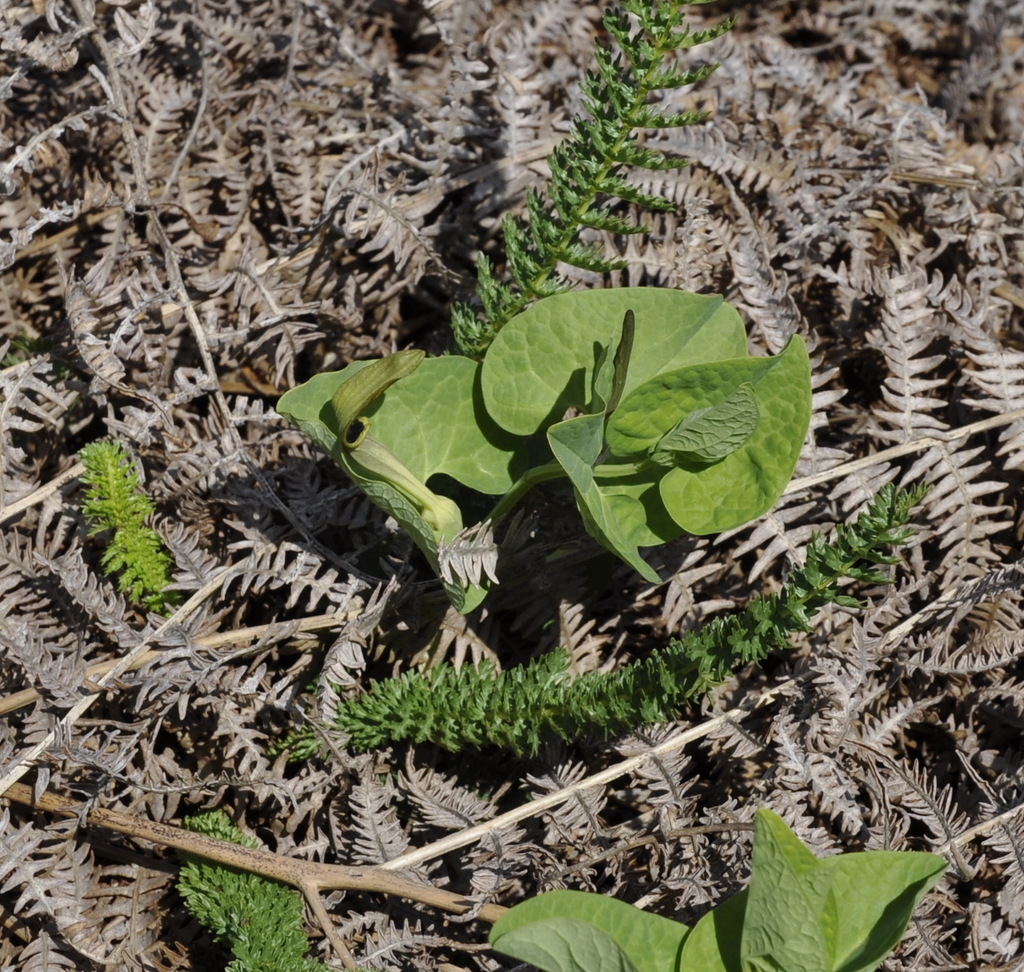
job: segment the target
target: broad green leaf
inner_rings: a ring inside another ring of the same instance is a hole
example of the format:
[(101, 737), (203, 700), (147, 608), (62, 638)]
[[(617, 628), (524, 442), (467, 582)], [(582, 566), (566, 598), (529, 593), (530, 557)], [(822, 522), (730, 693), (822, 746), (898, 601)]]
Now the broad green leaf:
[(831, 896), (835, 915), (833, 972), (872, 972), (903, 937), (914, 910), (922, 898), (939, 880), (947, 867), (946, 861), (938, 855), (916, 852), (871, 851), (846, 854), (825, 860), (821, 863), (832, 870)]
[(547, 436), (550, 447), (557, 461), (564, 468), (575, 488), (578, 507), (588, 533), (638, 571), (644, 578), (653, 583), (660, 583), (659, 575), (640, 557), (639, 551), (617, 519), (615, 510), (594, 479), (593, 465), (603, 449), (604, 415), (600, 413), (583, 415), (555, 424), (548, 429)]
[(506, 934), (493, 946), (500, 952), (537, 967), (545, 972), (637, 972), (636, 967), (612, 939), (599, 928), (587, 922), (569, 918), (558, 918), (538, 921), (527, 927)]
[(670, 470), (660, 479), (660, 492), (666, 511), (685, 531), (699, 535), (731, 529), (758, 517), (773, 506), (792, 476), (810, 420), (810, 370), (805, 344), (795, 336), (778, 356), (737, 358), (683, 368), (652, 378), (625, 399), (609, 420), (606, 436), (611, 453), (622, 458), (642, 456), (657, 448), (659, 441), (691, 413), (721, 405), (748, 382), (753, 389), (758, 414), (757, 427), (739, 449), (717, 462), (680, 458), (678, 467)]
[[(623, 901), (597, 894), (574, 891), (553, 891), (524, 901), (504, 914), (491, 930), (489, 941), (494, 948), (519, 959), (539, 964), (537, 960), (505, 947), (531, 935), (547, 932), (547, 923), (558, 924), (564, 921), (578, 922), (586, 927), (590, 936), (599, 933), (624, 955), (636, 972), (674, 972), (679, 952), (690, 931), (685, 924), (641, 910)], [(564, 967), (540, 965), (550, 972)], [(586, 966), (584, 972), (593, 972), (592, 967)]]
[(493, 927), (490, 938), (493, 948), (551, 972), (874, 972), (902, 936), (914, 908), (945, 870), (945, 860), (931, 854), (875, 851), (817, 859), (774, 812), (762, 809), (756, 813), (751, 885), (707, 914), (690, 930), (683, 924), (639, 910), (623, 902), (595, 894), (570, 891), (550, 892), (511, 908)]
[(762, 808), (756, 814), (752, 873), (746, 907), (741, 950), (743, 972), (873, 972), (901, 938), (918, 902), (944, 871), (947, 863), (935, 854), (874, 851), (848, 854), (817, 860), (776, 814)]
[(329, 453), (334, 449), (338, 438), (337, 429), (333, 419), (328, 420), (324, 410), (343, 381), (356, 371), (370, 363), (361, 361), (352, 364), (342, 371), (321, 373), (284, 393), (276, 404), (276, 411), (294, 424), (305, 434)]
[(756, 398), (752, 384), (745, 382), (718, 404), (691, 412), (659, 440), (652, 458), (664, 464), (674, 465), (682, 461), (697, 463), (717, 462), (736, 451), (746, 443), (757, 428), (759, 415)]
[(683, 944), (677, 972), (745, 972), (741, 963), (740, 950), (748, 891), (742, 890), (703, 916), (695, 925)]
[(437, 538), (412, 501), (393, 485), (363, 474), (358, 467), (352, 464), (339, 440), (336, 419), (331, 410), (331, 401), (334, 394), (346, 378), (367, 366), (371, 362), (357, 362), (341, 372), (321, 374), (284, 394), (277, 404), (277, 411), (286, 417), (326, 450), (377, 505), (393, 516), (415, 541), (436, 570), (437, 566)]
[(741, 953), (744, 972), (831, 972), (832, 964), (831, 944), (824, 935), (821, 919), (828, 903), (832, 875), (777, 815), (762, 808), (756, 813), (751, 876), (746, 907)]
[(489, 348), (482, 367), (483, 396), (487, 409), (500, 426), (518, 435), (529, 435), (559, 420), (570, 406), (589, 412), (594, 369), (603, 348), (617, 347), (626, 310), (635, 311), (635, 333), (623, 395), (660, 373), (693, 364), (741, 356), (746, 353), (746, 335), (738, 313), (719, 296), (706, 296), (663, 288), (614, 288), (601, 290), (563, 293), (540, 300), (506, 324)]
[(645, 477), (630, 477), (619, 481), (599, 480), (598, 485), (612, 513), (630, 542), (638, 547), (656, 546), (678, 537), (684, 532), (668, 513), (661, 498), (658, 480)]
[(415, 373), (393, 386), (368, 414), (380, 439), (387, 444), (424, 480), (437, 473), (447, 474), (473, 490), (490, 495), (503, 495), (527, 468), (528, 457), (524, 442), (498, 426), (485, 410), (480, 384), (480, 364), (466, 357), (454, 355), (427, 359)]
[[(365, 411), (371, 422), (372, 434), (404, 463), (414, 475), (425, 482), (433, 475), (442, 472), (478, 492), (493, 495), (503, 494), (527, 467), (528, 459), (523, 442), (501, 429), (486, 413), (480, 388), (479, 364), (466, 357), (450, 356), (425, 359), (416, 371), (393, 386)], [(323, 373), (284, 394), (278, 403), (277, 409), (329, 452), (333, 449), (338, 437), (330, 416), (321, 413), (341, 383), (371, 362), (358, 361), (339, 372)]]

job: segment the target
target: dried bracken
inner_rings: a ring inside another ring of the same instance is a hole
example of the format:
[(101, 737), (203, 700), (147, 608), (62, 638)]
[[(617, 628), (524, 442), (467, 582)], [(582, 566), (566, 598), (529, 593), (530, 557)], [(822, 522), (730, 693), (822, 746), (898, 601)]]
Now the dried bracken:
[[(687, 169), (630, 174), (644, 191), (673, 201), (667, 213), (615, 212), (652, 230), (623, 240), (595, 227), (583, 238), (626, 266), (608, 273), (565, 269), (577, 285), (649, 284), (723, 293), (748, 319), (755, 353), (775, 353), (795, 331), (812, 348), (816, 412), (793, 490), (768, 517), (722, 538), (687, 538), (657, 549), (664, 584), (653, 587), (606, 557), (575, 526), (562, 495), (539, 489), (512, 544), (485, 531), (460, 538), (448, 555), (453, 573), (494, 572), (500, 583), (479, 613), (455, 619), (438, 584), (397, 531), (319, 450), (273, 413), (275, 397), (312, 373), (413, 345), (437, 354), (450, 346), (449, 305), (470, 299), (479, 250), (503, 272), (499, 222), (549, 177), (545, 161), (579, 108), (603, 11), (579, 0), (352, 0), (189, 3), (0, 3), (0, 794), (19, 778), (75, 807), (76, 818), (0, 802), (0, 967), (26, 969), (211, 969), (216, 954), (177, 896), (173, 852), (82, 826), (97, 807), (166, 825), (217, 807), (271, 851), (303, 861), (386, 867), (485, 906), (557, 886), (602, 890), (688, 922), (743, 884), (750, 854), (746, 823), (759, 805), (773, 808), (819, 853), (879, 847), (937, 850), (952, 864), (886, 969), (1018, 969), (1023, 962), (1024, 843), (1020, 567), (1024, 433), (1024, 60), (1022, 0), (719, 3), (688, 9), (694, 29), (737, 15), (736, 28), (691, 55), (722, 64), (701, 86), (663, 93), (662, 112), (711, 109), (706, 124), (649, 132), (647, 146), (692, 160)], [(813, 535), (851, 518), (888, 482), (930, 485), (892, 586), (858, 590), (867, 611), (830, 610), (791, 651), (736, 675), (704, 709), (631, 737), (545, 746), (531, 759), (454, 756), (427, 745), (353, 754), (327, 730), (340, 700), (374, 679), (447, 660), (512, 668), (562, 645), (576, 674), (615, 670), (780, 586)], [(120, 595), (82, 512), (80, 448), (105, 437), (131, 448), (182, 602), (170, 617), (148, 614)], [(498, 969), (483, 923), (402, 898), (349, 889), (324, 896), (332, 933), (364, 968)], [(308, 724), (321, 733), (324, 756), (291, 766), (273, 745)], [(313, 922), (317, 957), (338, 965), (338, 949)]]

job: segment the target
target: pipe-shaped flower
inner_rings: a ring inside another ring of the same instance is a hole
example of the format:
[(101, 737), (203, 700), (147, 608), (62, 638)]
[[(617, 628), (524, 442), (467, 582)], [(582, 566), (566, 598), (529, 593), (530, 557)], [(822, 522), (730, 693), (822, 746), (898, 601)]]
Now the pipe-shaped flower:
[(377, 482), (389, 484), (411, 502), (438, 539), (452, 539), (463, 527), (461, 512), (455, 502), (432, 491), (409, 470), (387, 447), (370, 435), (370, 420), (363, 414), (391, 385), (414, 372), (425, 358), (422, 350), (406, 350), (373, 362), (342, 383), (332, 397), (331, 406), (338, 425), (338, 446), (335, 457), (360, 484)]

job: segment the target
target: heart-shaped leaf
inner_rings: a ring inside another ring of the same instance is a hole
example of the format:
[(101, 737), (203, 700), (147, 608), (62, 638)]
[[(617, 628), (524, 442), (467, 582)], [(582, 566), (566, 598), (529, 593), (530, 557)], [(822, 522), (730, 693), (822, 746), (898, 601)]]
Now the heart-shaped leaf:
[(946, 869), (945, 859), (929, 853), (874, 851), (844, 854), (823, 859), (816, 858), (777, 815), (763, 808), (756, 813), (752, 872), (744, 920), (741, 951), (744, 972), (785, 969), (789, 972), (873, 972), (903, 936), (915, 907)]
[(835, 921), (833, 936), (833, 972), (873, 972), (903, 937), (913, 912), (924, 895), (941, 877), (948, 865), (939, 855), (917, 852), (869, 851), (841, 855), (821, 862), (833, 871), (830, 893)]
[(746, 436), (741, 448), (710, 464), (704, 456), (677, 455), (677, 466), (661, 477), (659, 491), (669, 516), (687, 532), (699, 535), (732, 529), (762, 514), (775, 504), (791, 477), (810, 422), (810, 373), (806, 346), (800, 337), (794, 337), (776, 357), (744, 357), (692, 366), (661, 374), (639, 387), (622, 402), (609, 421), (606, 434), (611, 453), (624, 459), (654, 453), (662, 439), (693, 413), (705, 410), (702, 420), (736, 396), (744, 383), (752, 387), (757, 413), (756, 429)]
[(603, 350), (618, 345), (626, 312), (634, 311), (635, 333), (623, 391), (625, 395), (659, 373), (688, 365), (746, 354), (746, 334), (738, 313), (719, 296), (708, 296), (661, 288), (619, 288), (565, 293), (542, 299), (504, 325), (487, 352), (482, 369), (483, 398), (489, 413), (505, 430), (527, 436), (558, 421), (570, 407), (592, 412), (589, 396), (594, 385), (594, 370)]
[(661, 438), (652, 455), (654, 461), (671, 466), (684, 462), (700, 464), (717, 462), (736, 451), (746, 443), (757, 428), (759, 415), (756, 398), (752, 384), (743, 384), (718, 404), (689, 413), (671, 430)]
[[(446, 472), (454, 478), (467, 478), (480, 492), (507, 490), (517, 469), (525, 467), (525, 457), (516, 457), (515, 448), (519, 445), (492, 422), (477, 422), (474, 409), (482, 409), (478, 387), (478, 365), (463, 357), (424, 360), (416, 371), (392, 386), (366, 409), (365, 435), (380, 445), (382, 451), (393, 453), (399, 464), (423, 485), (434, 472)], [(412, 500), (397, 478), (391, 483), (386, 476), (375, 476), (359, 463), (359, 455), (371, 442), (350, 450), (342, 444), (331, 404), (334, 394), (345, 381), (373, 363), (361, 360), (338, 372), (320, 374), (282, 396), (276, 409), (327, 450), (376, 505), (395, 518), (424, 554), (434, 571), (438, 573), (438, 542), (451, 537), (463, 524), (451, 499), (440, 498), (448, 515), (444, 530), (426, 520), (423, 507)], [(445, 581), (445, 588), (454, 606), (464, 613), (474, 609), (485, 597), (485, 588)], [(460, 450), (452, 436), (461, 432), (465, 450)], [(409, 404), (418, 394), (421, 408), (415, 412)], [(500, 442), (496, 443), (487, 437), (491, 432)], [(403, 387), (412, 381), (411, 392)]]
[(589, 922), (564, 917), (555, 919), (539, 920), (528, 927), (506, 933), (493, 946), (501, 952), (547, 972), (637, 972), (637, 968), (611, 937)]
[(737, 893), (705, 914), (694, 926), (683, 945), (678, 966), (678, 972), (746, 972), (742, 964), (740, 952), (748, 893), (746, 889)]
[[(601, 952), (629, 965), (608, 967), (630, 969), (639, 972), (673, 972), (680, 949), (690, 930), (685, 924), (641, 910), (625, 902), (591, 893), (564, 890), (549, 892), (527, 900), (506, 912), (493, 927), (489, 942), (497, 950), (521, 960), (528, 961), (549, 972), (589, 972), (606, 967), (599, 964)], [(572, 964), (555, 964), (537, 949), (528, 955), (525, 946), (532, 938), (541, 942), (547, 955)], [(599, 945), (597, 953), (585, 947), (587, 939)], [(572, 929), (563, 935), (558, 933), (564, 922)], [(582, 964), (584, 959), (599, 963), (592, 965)]]
[(828, 903), (832, 875), (776, 814), (760, 809), (756, 815), (751, 877), (746, 905), (741, 950), (743, 969), (752, 972), (832, 972), (832, 945), (822, 926), (822, 917)]
[[(446, 356), (425, 359), (415, 372), (394, 385), (366, 410), (374, 436), (403, 462), (414, 475), (425, 482), (436, 473), (444, 473), (479, 493), (502, 495), (527, 467), (528, 457), (524, 442), (500, 428), (486, 413), (480, 387), (480, 364), (463, 356)], [(341, 371), (320, 374), (282, 396), (276, 408), (328, 451), (334, 450), (338, 431), (330, 427), (330, 417), (321, 413), (341, 383), (372, 362), (358, 360)]]
[(637, 546), (630, 541), (607, 497), (594, 480), (593, 467), (603, 448), (604, 414), (600, 413), (579, 416), (556, 424), (548, 429), (547, 438), (555, 458), (565, 470), (575, 488), (578, 507), (588, 533), (638, 571), (644, 578), (653, 583), (660, 583), (660, 577), (640, 556)]

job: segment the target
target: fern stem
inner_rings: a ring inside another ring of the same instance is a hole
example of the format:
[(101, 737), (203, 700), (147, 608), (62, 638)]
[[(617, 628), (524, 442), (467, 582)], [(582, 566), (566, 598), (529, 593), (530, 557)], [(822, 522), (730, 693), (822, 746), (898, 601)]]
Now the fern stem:
[[(467, 354), (481, 356), (502, 327), (533, 300), (567, 289), (569, 284), (557, 277), (560, 262), (600, 273), (625, 266), (621, 259), (607, 259), (595, 245), (580, 242), (581, 230), (591, 228), (621, 234), (645, 232), (647, 228), (611, 211), (603, 199), (620, 199), (658, 210), (672, 209), (674, 204), (626, 182), (621, 173), (628, 165), (657, 170), (683, 167), (687, 160), (639, 146), (636, 133), (639, 129), (677, 127), (698, 123), (707, 116), (703, 110), (664, 114), (649, 100), (654, 92), (694, 84), (710, 75), (718, 65), (708, 65), (682, 73), (665, 65), (672, 52), (714, 39), (732, 27), (731, 19), (711, 28), (691, 33), (683, 24), (681, 9), (693, 0), (667, 0), (655, 3), (643, 0), (622, 0), (621, 6), (606, 13), (603, 24), (622, 49), (618, 57), (606, 46), (596, 46), (597, 69), (588, 73), (584, 86), (584, 103), (588, 117), (576, 117), (569, 133), (548, 158), (552, 174), (549, 199), (534, 190), (527, 191), (527, 221), (508, 216), (503, 224), (508, 268), (515, 287), (499, 282), (486, 255), (479, 256), (477, 294), (483, 309), (483, 321), (466, 305), (455, 303), (452, 310), (452, 324), (458, 346)], [(629, 14), (639, 21), (639, 31), (633, 32)]]
[(564, 224), (560, 233), (550, 244), (545, 262), (532, 277), (519, 282), (523, 291), (507, 305), (502, 314), (494, 323), (498, 329), (519, 313), (532, 301), (545, 293), (544, 285), (557, 268), (559, 253), (564, 253), (575, 240), (586, 221), (585, 217), (593, 210), (601, 193), (597, 186), (605, 184), (609, 176), (617, 173), (623, 168), (617, 159), (626, 144), (635, 141), (634, 131), (639, 125), (639, 112), (656, 89), (649, 81), (661, 69), (664, 59), (672, 49), (667, 43), (668, 32), (664, 32), (653, 39), (652, 63), (637, 80), (636, 87), (631, 89), (631, 98), (628, 111), (615, 119), (618, 130), (613, 142), (605, 148), (605, 157), (596, 170), (591, 184), (585, 187), (577, 202), (563, 218)]
[[(545, 739), (554, 736), (570, 741), (588, 733), (606, 737), (672, 718), (681, 705), (722, 683), (736, 666), (761, 661), (771, 652), (787, 648), (792, 634), (811, 630), (812, 617), (827, 603), (856, 608), (859, 602), (839, 589), (844, 579), (875, 585), (889, 580), (878, 568), (898, 561), (887, 549), (905, 543), (914, 532), (906, 526), (911, 511), (924, 495), (924, 489), (900, 490), (886, 486), (853, 524), (839, 525), (830, 544), (817, 534), (808, 546), (805, 565), (791, 570), (780, 593), (754, 598), (742, 612), (715, 620), (644, 658), (611, 673), (592, 672), (573, 679), (568, 672), (568, 656), (563, 650), (497, 674), (486, 664), (478, 670), (441, 665), (427, 672), (416, 672), (374, 683), (366, 693), (346, 701), (339, 709), (336, 727), (348, 736), (351, 748), (364, 751), (395, 741), (432, 742), (451, 751), (497, 745), (521, 754), (534, 754)], [(300, 733), (285, 743), (296, 757), (309, 756), (319, 748), (316, 735)]]

